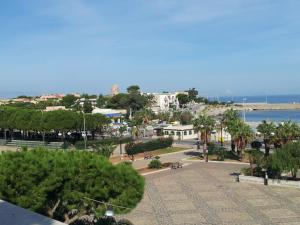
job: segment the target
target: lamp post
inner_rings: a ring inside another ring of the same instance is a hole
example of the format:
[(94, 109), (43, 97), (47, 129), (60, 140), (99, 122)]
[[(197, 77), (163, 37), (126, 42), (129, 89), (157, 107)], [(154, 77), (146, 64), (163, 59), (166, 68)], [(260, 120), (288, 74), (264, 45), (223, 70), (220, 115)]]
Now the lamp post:
[(116, 224), (116, 220), (114, 216), (114, 213), (112, 205), (107, 205), (107, 210), (106, 208), (105, 216), (108, 223), (109, 221), (109, 224)]
[(83, 112), (83, 121), (84, 131), (83, 138), (84, 136), (84, 141), (85, 151), (87, 148), (87, 141), (86, 126), (86, 120), (84, 110)]
[(246, 122), (246, 115), (245, 102), (247, 99), (248, 98), (243, 98), (243, 110), (244, 108), (243, 113), (244, 122)]
[[(42, 139), (44, 146), (45, 144), (45, 130), (43, 126), (43, 130)], [(42, 109), (41, 112), (42, 116), (41, 121), (43, 125), (44, 123), (43, 122), (43, 118), (44, 114)]]
[(221, 119), (221, 147), (225, 146), (224, 145), (223, 138), (223, 125), (224, 119)]
[[(4, 128), (3, 128), (4, 129), (4, 133), (5, 145), (7, 141), (6, 129)], [(2, 109), (1, 108), (0, 112), (4, 114), (6, 112)]]

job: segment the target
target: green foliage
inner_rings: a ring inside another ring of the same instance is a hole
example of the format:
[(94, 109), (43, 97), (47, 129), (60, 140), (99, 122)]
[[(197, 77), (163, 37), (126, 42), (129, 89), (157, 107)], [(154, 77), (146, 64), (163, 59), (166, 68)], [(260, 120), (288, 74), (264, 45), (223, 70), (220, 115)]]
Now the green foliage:
[[(86, 199), (88, 198), (130, 208), (134, 208), (143, 197), (144, 185), (144, 180), (130, 165), (124, 164), (112, 165), (108, 160), (101, 156), (89, 152), (73, 151), (51, 151), (40, 149), (36, 149), (31, 151), (11, 152), (2, 153), (0, 156), (0, 198), (20, 206), (64, 222), (71, 223), (79, 217), (93, 214), (99, 217), (105, 213), (105, 205)], [(128, 209), (116, 208), (114, 213), (127, 213)]]
[(226, 150), (227, 149), (223, 147), (215, 144), (216, 143), (208, 143), (208, 155), (213, 155), (217, 156), (217, 160), (220, 161), (224, 161), (226, 159), (234, 160), (238, 160), (239, 158), (234, 152)]
[(127, 92), (130, 94), (139, 94), (140, 92), (140, 87), (137, 85), (132, 85), (127, 88)]
[(248, 141), (254, 136), (253, 132), (250, 126), (243, 121), (241, 119), (238, 112), (236, 110), (230, 109), (225, 112), (223, 116), (223, 121), (227, 131), (231, 134), (232, 140), (236, 143), (237, 149), (240, 152), (244, 150)]
[(107, 103), (107, 107), (117, 109), (126, 109), (129, 111), (130, 108), (134, 112), (138, 111), (142, 109), (147, 105), (149, 100), (152, 100), (147, 97), (148, 96), (141, 95), (139, 86), (134, 85), (127, 88), (128, 92), (129, 93), (121, 93), (116, 95), (109, 99)]
[[(5, 129), (9, 129), (11, 130), (16, 129), (26, 131), (49, 131), (61, 132), (63, 133), (74, 130), (83, 130), (83, 114), (68, 110), (59, 110), (47, 112), (43, 112), (38, 110), (26, 109), (18, 109), (9, 107), (0, 108), (0, 128)], [(92, 131), (98, 131), (105, 125), (109, 123), (109, 119), (103, 115), (99, 114), (85, 114), (86, 120), (86, 126), (87, 130)]]
[(78, 98), (73, 95), (69, 94), (64, 97), (63, 98), (61, 102), (61, 104), (67, 108), (71, 108), (75, 105), (76, 101)]
[[(88, 140), (87, 143), (87, 147), (93, 147), (95, 145), (116, 145), (121, 143), (122, 144), (133, 142), (131, 138), (120, 138), (122, 139), (116, 138), (108, 138), (110, 139), (96, 140)], [(84, 149), (85, 146), (84, 141), (79, 141), (75, 143), (75, 148), (78, 149)]]
[(97, 153), (105, 157), (106, 158), (110, 158), (110, 157), (113, 153), (116, 147), (117, 146), (115, 146), (111, 144), (101, 144), (99, 145), (93, 145), (93, 150)]
[(84, 113), (90, 113), (94, 110), (93, 109), (91, 102), (89, 100), (85, 100), (83, 105), (83, 109)]
[(176, 96), (179, 102), (179, 104), (181, 108), (185, 105), (190, 102), (190, 99), (188, 95), (187, 94), (183, 94), (181, 93)]
[(102, 95), (99, 95), (97, 99), (97, 107), (102, 108), (106, 106), (107, 102), (109, 99), (109, 98)]
[(149, 109), (142, 109), (134, 113), (134, 116), (132, 120), (132, 125), (134, 126), (138, 126), (144, 124), (149, 124), (149, 122), (153, 119), (155, 115), (153, 111)]
[(181, 113), (180, 118), (180, 123), (183, 125), (187, 125), (192, 123), (193, 116), (191, 112), (187, 111), (185, 111)]
[(213, 117), (205, 114), (201, 115), (200, 115), (192, 121), (194, 128), (194, 129), (196, 132), (200, 132), (205, 134), (205, 143), (207, 143), (207, 137), (209, 133), (213, 130), (216, 124), (216, 122)]
[(148, 168), (157, 169), (158, 169), (162, 168), (162, 164), (160, 160), (158, 159), (153, 159), (155, 160), (150, 160), (152, 161), (148, 164)]
[(136, 155), (134, 154), (142, 153), (148, 151), (154, 151), (154, 150), (166, 148), (172, 146), (173, 142), (173, 139), (171, 138), (161, 138), (155, 140), (149, 141), (145, 143), (130, 143), (126, 145), (125, 149), (127, 154), (131, 156)]
[(278, 176), (280, 177), (283, 172), (291, 173), (293, 178), (296, 179), (297, 177), (297, 172), (300, 168), (300, 142), (296, 142), (298, 143), (292, 143), (284, 145), (281, 149), (277, 149), (270, 157), (269, 162), (269, 167), (272, 171), (276, 171)]

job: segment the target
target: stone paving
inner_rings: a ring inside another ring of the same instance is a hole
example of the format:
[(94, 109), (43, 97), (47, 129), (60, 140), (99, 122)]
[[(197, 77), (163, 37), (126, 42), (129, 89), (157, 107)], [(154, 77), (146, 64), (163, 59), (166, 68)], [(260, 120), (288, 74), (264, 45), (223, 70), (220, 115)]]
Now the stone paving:
[(181, 169), (163, 172), (150, 175), (146, 177), (146, 186), (144, 198), (135, 210), (127, 216), (135, 225), (270, 225), (274, 224), (281, 225), (300, 225), (300, 190), (291, 188), (273, 187), (254, 184), (240, 183), (236, 183), (233, 173), (240, 171), (241, 165), (210, 163), (195, 163)]

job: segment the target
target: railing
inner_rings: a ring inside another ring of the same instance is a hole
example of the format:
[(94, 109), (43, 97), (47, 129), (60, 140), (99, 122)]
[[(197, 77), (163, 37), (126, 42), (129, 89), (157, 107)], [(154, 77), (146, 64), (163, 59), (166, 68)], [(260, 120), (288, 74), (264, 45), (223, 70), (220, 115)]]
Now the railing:
[(15, 140), (8, 140), (0, 139), (0, 145), (10, 146), (23, 147), (21, 146), (34, 147), (44, 147), (54, 149), (58, 148), (62, 148), (62, 142), (55, 142), (45, 143), (41, 141), (33, 141)]

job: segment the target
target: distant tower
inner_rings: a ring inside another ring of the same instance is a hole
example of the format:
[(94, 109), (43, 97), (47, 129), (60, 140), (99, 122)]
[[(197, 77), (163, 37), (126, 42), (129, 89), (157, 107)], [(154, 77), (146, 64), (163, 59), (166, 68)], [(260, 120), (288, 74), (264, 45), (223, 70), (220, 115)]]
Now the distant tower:
[(116, 84), (115, 83), (112, 87), (111, 91), (111, 95), (114, 96), (118, 94), (119, 94), (119, 86)]

